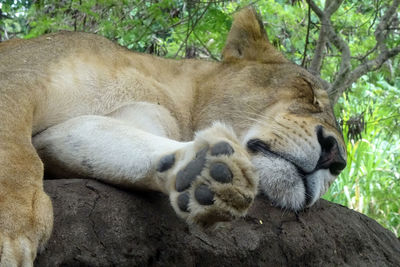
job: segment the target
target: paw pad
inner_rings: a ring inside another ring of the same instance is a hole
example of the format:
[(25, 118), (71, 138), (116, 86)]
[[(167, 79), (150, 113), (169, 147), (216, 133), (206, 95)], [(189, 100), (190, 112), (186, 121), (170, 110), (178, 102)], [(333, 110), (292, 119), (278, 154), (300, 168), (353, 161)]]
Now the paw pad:
[(215, 180), (221, 183), (228, 183), (232, 181), (233, 175), (231, 171), (228, 166), (224, 163), (220, 162), (216, 163), (213, 163), (210, 168), (210, 176)]
[(184, 212), (188, 212), (189, 197), (189, 193), (187, 192), (180, 194), (177, 199), (178, 208)]
[(172, 167), (175, 162), (175, 155), (173, 154), (169, 154), (171, 155), (167, 155), (163, 157), (162, 157), (158, 164), (157, 169), (158, 172), (162, 172), (166, 171)]
[(208, 148), (206, 147), (201, 150), (196, 154), (196, 158), (189, 162), (186, 167), (181, 170), (177, 173), (175, 186), (177, 191), (181, 192), (185, 190), (190, 187), (191, 184), (199, 174), (200, 174), (204, 167), (206, 160), (206, 156)]
[(214, 202), (214, 194), (206, 185), (202, 184), (196, 188), (194, 193), (195, 197), (199, 204), (204, 205), (212, 205)]
[(234, 151), (230, 144), (224, 141), (221, 141), (213, 146), (211, 150), (211, 154), (212, 156), (227, 155), (231, 155), (235, 152)]

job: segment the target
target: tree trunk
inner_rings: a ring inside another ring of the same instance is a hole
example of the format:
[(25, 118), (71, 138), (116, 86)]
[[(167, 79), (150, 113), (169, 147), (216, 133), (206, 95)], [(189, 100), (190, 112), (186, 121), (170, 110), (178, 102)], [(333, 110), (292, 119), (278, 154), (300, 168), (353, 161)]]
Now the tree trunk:
[(93, 180), (73, 179), (69, 180), (45, 180), (45, 189), (53, 199), (55, 219), (54, 231), (46, 249), (37, 258), (35, 266), (205, 266), (341, 266), (400, 266), (400, 242), (393, 234), (368, 217), (342, 206), (321, 200), (310, 209), (297, 215), (291, 212), (285, 212), (271, 206), (265, 198), (258, 197), (248, 215), (244, 218), (215, 230), (203, 231), (195, 227), (190, 227), (175, 215), (166, 196), (152, 192), (129, 192), (106, 185)]

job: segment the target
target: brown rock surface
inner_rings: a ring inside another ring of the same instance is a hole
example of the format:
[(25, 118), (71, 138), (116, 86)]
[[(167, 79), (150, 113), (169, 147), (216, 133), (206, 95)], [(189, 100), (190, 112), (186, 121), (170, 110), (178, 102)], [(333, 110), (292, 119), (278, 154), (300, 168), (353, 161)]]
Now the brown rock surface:
[(167, 197), (158, 193), (127, 192), (92, 180), (72, 179), (68, 180), (45, 180), (45, 189), (53, 199), (55, 218), (55, 226), (53, 234), (44, 252), (37, 257), (35, 266), (205, 266), (341, 266), (400, 266), (400, 242), (393, 234), (368, 217), (342, 206), (322, 200), (308, 210), (297, 215), (274, 208), (262, 197), (258, 197), (247, 217), (217, 230), (204, 232), (194, 227), (190, 228), (174, 214)]

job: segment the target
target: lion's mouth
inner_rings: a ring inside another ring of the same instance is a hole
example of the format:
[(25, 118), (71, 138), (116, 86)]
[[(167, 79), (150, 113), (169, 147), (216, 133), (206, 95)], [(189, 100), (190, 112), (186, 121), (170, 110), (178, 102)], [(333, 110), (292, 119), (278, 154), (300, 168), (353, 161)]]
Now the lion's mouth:
[(247, 143), (247, 147), (251, 152), (256, 153), (258, 152), (268, 157), (273, 157), (282, 159), (294, 166), (297, 171), (298, 177), (300, 177), (302, 180), (304, 184), (305, 190), (305, 203), (307, 207), (310, 203), (313, 197), (312, 191), (309, 185), (308, 184), (308, 180), (305, 178), (309, 175), (313, 173), (317, 170), (317, 167), (314, 171), (309, 172), (306, 171), (297, 164), (291, 160), (276, 152), (272, 151), (266, 143), (259, 139), (250, 139)]
[(297, 170), (299, 174), (299, 175), (304, 176), (312, 173), (314, 170), (310, 172), (305, 171), (302, 167), (298, 165), (294, 162), (283, 155), (276, 152), (272, 151), (266, 143), (259, 139), (252, 139), (247, 142), (247, 146), (250, 151), (253, 152), (259, 152), (265, 155), (266, 156), (272, 156), (280, 158), (292, 164)]

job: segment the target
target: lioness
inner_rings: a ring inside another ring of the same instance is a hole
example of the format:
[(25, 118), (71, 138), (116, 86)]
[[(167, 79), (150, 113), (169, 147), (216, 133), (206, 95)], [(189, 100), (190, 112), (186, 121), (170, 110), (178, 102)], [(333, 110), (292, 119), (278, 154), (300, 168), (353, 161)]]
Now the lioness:
[(51, 201), (43, 190), (43, 169), (58, 177), (90, 177), (121, 186), (161, 191), (169, 196), (171, 204), (178, 215), (191, 223), (210, 225), (220, 221), (228, 221), (244, 215), (252, 203), (258, 188), (278, 206), (296, 211), (313, 204), (325, 191), (346, 164), (346, 152), (341, 134), (337, 129), (328, 96), (317, 79), (303, 69), (287, 61), (269, 42), (261, 21), (251, 7), (236, 13), (224, 50), (222, 63), (193, 60), (176, 61), (131, 52), (101, 37), (92, 34), (65, 32), (47, 35), (32, 40), (12, 40), (0, 44), (0, 266), (31, 266), (38, 248), (44, 245), (51, 233), (53, 220)]

